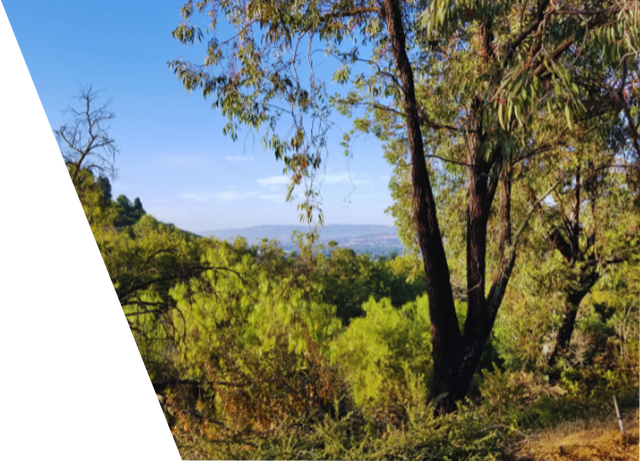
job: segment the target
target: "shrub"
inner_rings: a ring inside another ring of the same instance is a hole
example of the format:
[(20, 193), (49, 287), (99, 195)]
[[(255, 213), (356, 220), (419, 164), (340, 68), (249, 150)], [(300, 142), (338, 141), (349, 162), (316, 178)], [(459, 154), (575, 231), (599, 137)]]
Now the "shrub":
[(389, 413), (402, 414), (406, 406), (426, 399), (426, 392), (431, 364), (427, 297), (423, 296), (413, 303), (408, 303), (401, 309), (394, 308), (387, 297), (377, 301), (371, 299), (362, 306), (366, 316), (354, 320), (336, 340), (331, 347), (331, 359), (339, 365), (351, 387), (355, 403), (371, 413)]

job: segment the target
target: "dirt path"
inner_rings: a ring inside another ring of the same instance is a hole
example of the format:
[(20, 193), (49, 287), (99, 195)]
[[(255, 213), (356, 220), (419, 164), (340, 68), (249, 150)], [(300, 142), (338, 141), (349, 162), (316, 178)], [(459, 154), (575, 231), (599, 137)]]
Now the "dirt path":
[(624, 417), (625, 435), (622, 437), (618, 424), (615, 420), (609, 421), (579, 421), (563, 424), (555, 428), (543, 431), (527, 438), (522, 444), (516, 455), (516, 459), (520, 461), (590, 461), (594, 460), (621, 461), (639, 460), (639, 414), (637, 409)]

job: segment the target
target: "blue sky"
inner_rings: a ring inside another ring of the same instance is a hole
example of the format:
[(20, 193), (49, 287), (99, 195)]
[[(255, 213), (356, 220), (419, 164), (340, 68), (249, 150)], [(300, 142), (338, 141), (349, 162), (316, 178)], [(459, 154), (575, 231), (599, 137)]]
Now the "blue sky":
[[(147, 211), (162, 220), (194, 232), (268, 224), (298, 224), (296, 203), (285, 203), (286, 177), (282, 176), (283, 165), (275, 160), (273, 154), (264, 151), (258, 136), (244, 135), (236, 143), (221, 133), (225, 119), (198, 93), (188, 94), (167, 66), (167, 62), (182, 56), (195, 62), (203, 62), (203, 50), (183, 46), (170, 35), (180, 21), (181, 0), (150, 1), (146, 0), (97, 2), (85, 0), (2, 0), (3, 4), (52, 128), (59, 128), (65, 121), (64, 109), (75, 102), (71, 98), (83, 84), (102, 90), (103, 102), (112, 99), (111, 110), (117, 115), (109, 130), (120, 150), (116, 160), (119, 175), (113, 185), (114, 196), (125, 194), (131, 199), (139, 197)], [(341, 134), (335, 130), (329, 137), (330, 149), (322, 191), (326, 224), (392, 224), (392, 219), (383, 212), (391, 203), (388, 187), (390, 168), (384, 160), (379, 142), (372, 138), (360, 138), (354, 146), (354, 157), (347, 160), (338, 144)], [(349, 129), (348, 122), (341, 122), (343, 129)]]

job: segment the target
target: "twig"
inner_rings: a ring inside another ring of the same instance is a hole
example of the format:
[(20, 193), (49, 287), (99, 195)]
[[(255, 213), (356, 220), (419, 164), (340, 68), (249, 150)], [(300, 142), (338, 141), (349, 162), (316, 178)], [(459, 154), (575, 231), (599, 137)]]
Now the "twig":
[(625, 432), (621, 415), (616, 397), (614, 394), (613, 399), (615, 408), (618, 421), (620, 427), (621, 433), (624, 437)]

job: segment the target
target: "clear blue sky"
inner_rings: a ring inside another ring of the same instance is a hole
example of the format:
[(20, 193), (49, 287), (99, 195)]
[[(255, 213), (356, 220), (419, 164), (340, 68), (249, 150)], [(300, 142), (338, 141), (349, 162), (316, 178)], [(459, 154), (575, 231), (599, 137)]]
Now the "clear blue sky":
[[(195, 62), (203, 62), (203, 51), (181, 45), (171, 34), (180, 21), (181, 0), (112, 0), (108, 2), (85, 0), (2, 0), (13, 29), (52, 128), (59, 128), (65, 121), (64, 109), (74, 102), (71, 98), (81, 85), (92, 85), (113, 101), (111, 107), (116, 116), (109, 131), (121, 150), (115, 162), (119, 176), (113, 184), (114, 196), (125, 194), (132, 200), (139, 196), (147, 211), (162, 220), (194, 232), (268, 224), (298, 224), (296, 203), (285, 203), (286, 178), (282, 177), (282, 164), (262, 148), (258, 138), (242, 137), (235, 143), (221, 133), (225, 121), (199, 93), (188, 94), (167, 66), (167, 62), (182, 56)], [(322, 191), (326, 224), (392, 224), (392, 219), (383, 210), (392, 203), (387, 186), (390, 168), (383, 159), (380, 144), (374, 138), (361, 138), (355, 146), (353, 159), (345, 158), (338, 144), (341, 133), (330, 134), (330, 152)]]

